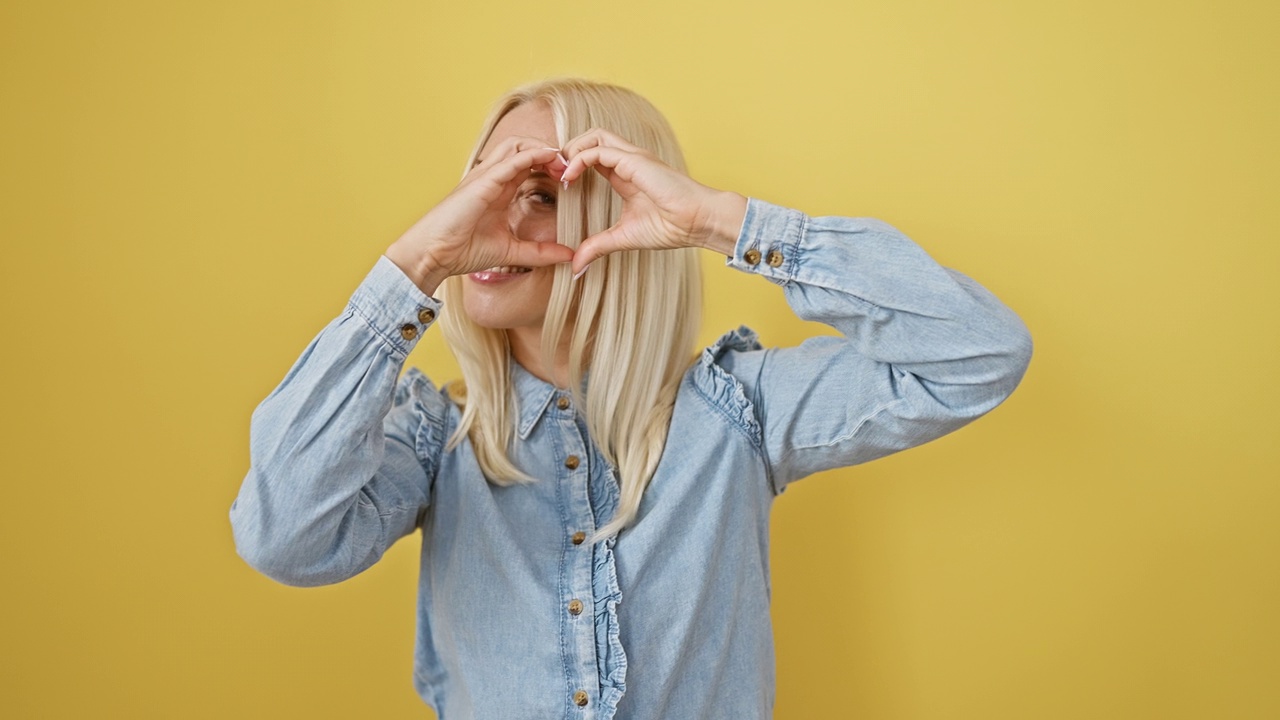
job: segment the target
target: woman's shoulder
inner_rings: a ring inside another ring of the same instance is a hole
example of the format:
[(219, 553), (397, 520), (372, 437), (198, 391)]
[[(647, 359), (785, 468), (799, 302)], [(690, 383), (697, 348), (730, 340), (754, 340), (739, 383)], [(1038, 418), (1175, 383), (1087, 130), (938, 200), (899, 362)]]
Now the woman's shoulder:
[(756, 332), (747, 326), (742, 325), (721, 335), (718, 339), (704, 349), (703, 356), (713, 360), (727, 353), (745, 352), (763, 349)]
[(764, 350), (755, 332), (746, 325), (723, 334), (716, 340), (702, 350), (686, 374), (684, 387), (722, 413), (759, 445), (761, 431), (752, 400)]
[(448, 384), (439, 387), (423, 372), (418, 367), (408, 367), (398, 380), (393, 397), (393, 407), (410, 411), (426, 423), (442, 429), (454, 425), (458, 415), (457, 405), (448, 397)]
[(700, 352), (690, 372), (695, 376), (711, 379), (718, 378), (725, 374), (749, 382), (758, 373), (765, 349), (754, 330), (744, 325), (726, 332)]

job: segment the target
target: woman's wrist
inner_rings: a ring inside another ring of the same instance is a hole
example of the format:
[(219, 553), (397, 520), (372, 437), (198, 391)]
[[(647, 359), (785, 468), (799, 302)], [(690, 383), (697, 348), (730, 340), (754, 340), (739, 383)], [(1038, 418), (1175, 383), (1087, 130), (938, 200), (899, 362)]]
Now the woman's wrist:
[(438, 287), (448, 276), (447, 272), (438, 267), (430, 257), (422, 253), (415, 253), (398, 241), (388, 248), (384, 254), (391, 261), (426, 295), (433, 296)]
[(714, 200), (711, 218), (711, 233), (703, 246), (729, 257), (733, 255), (739, 234), (745, 221), (748, 199), (744, 196), (732, 191), (721, 191)]

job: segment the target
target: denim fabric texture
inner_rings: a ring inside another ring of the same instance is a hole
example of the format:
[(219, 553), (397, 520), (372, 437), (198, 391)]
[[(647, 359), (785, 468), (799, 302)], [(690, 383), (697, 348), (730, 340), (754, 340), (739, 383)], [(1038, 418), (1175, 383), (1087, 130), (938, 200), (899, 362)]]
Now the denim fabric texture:
[(665, 450), (633, 526), (598, 544), (574, 541), (611, 518), (619, 500), (617, 478), (588, 435), (567, 394), (512, 364), (519, 424), (511, 458), (538, 482), (501, 488), (484, 479), (468, 441), (447, 452), (444, 447), (461, 411), (417, 369), (402, 372), (406, 356), (434, 320), (422, 311), (447, 312), (384, 257), (379, 259), (341, 314), (321, 331), (251, 418), (251, 468), (230, 511), (236, 546), (248, 564), (282, 583), (304, 586), (339, 582), (372, 566), (399, 537), (422, 530), (415, 669), (416, 690), (443, 720), (526, 718), (655, 720), (677, 718), (743, 720), (771, 718), (775, 691), (769, 572), (769, 515), (774, 499), (789, 483), (822, 470), (865, 462), (942, 436), (993, 409), (1015, 389), (1031, 357), (1031, 338), (1019, 318), (976, 282), (940, 266), (898, 230), (877, 220), (813, 216), (752, 198), (729, 266), (779, 284), (796, 316), (833, 326), (843, 337), (815, 337), (796, 347), (764, 349), (746, 327), (728, 333), (701, 353), (680, 386)]

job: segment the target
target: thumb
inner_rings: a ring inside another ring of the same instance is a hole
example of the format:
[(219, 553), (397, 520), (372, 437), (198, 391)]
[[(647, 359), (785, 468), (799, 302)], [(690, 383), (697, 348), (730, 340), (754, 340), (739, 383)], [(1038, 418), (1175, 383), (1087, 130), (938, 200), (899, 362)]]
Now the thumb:
[(616, 225), (585, 239), (574, 253), (572, 260), (572, 268), (575, 276), (580, 275), (590, 263), (599, 258), (616, 251), (626, 249), (624, 233), (620, 232)]
[(572, 261), (575, 256), (573, 249), (555, 242), (516, 241), (509, 248), (505, 264), (529, 267), (536, 267), (552, 265)]

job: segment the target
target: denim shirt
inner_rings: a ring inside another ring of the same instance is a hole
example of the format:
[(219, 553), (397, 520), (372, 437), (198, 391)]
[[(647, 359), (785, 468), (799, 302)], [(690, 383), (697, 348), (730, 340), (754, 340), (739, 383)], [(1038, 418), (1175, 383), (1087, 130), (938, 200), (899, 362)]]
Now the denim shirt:
[(567, 394), (511, 363), (518, 410), (512, 460), (537, 481), (498, 487), (484, 478), (469, 441), (444, 449), (461, 416), (458, 407), (416, 368), (401, 374), (405, 357), (443, 309), (383, 256), (340, 314), (315, 337), (278, 387), (256, 408), (251, 421), (251, 467), (230, 513), (238, 551), (251, 566), (282, 583), (304, 586), (338, 582), (371, 567), (398, 538), (422, 529), (414, 685), (442, 720), (533, 718), (576, 720), (690, 718), (740, 720), (771, 717), (775, 691), (767, 532), (772, 501), (789, 483), (818, 471), (864, 462), (938, 438), (991, 410), (1013, 391), (1030, 360), (1031, 340), (1019, 318), (976, 282), (940, 266), (898, 230), (876, 220), (816, 217), (751, 198), (729, 266), (779, 283), (796, 315), (835, 327), (843, 337), (815, 337), (794, 348), (763, 349), (746, 327), (728, 333), (699, 354), (680, 384), (664, 452), (631, 527), (597, 544), (582, 540), (613, 516), (619, 497), (618, 477), (593, 442)]

